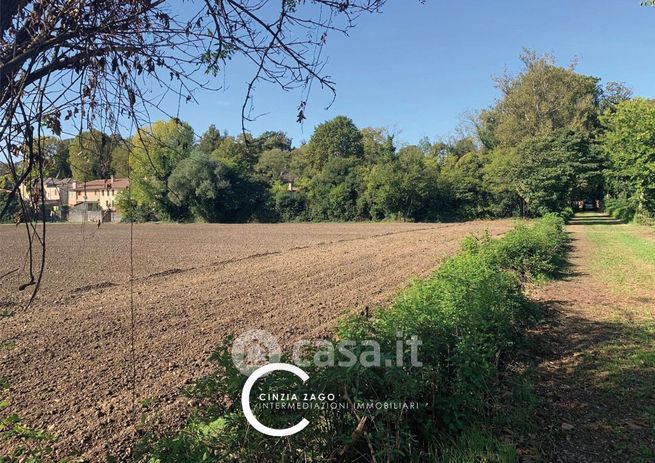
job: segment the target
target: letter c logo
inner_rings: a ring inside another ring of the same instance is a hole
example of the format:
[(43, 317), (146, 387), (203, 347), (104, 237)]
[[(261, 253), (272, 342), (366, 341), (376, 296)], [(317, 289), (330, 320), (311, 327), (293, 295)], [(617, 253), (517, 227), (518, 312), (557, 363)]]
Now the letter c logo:
[(257, 380), (262, 377), (274, 371), (286, 371), (294, 374), (300, 378), (305, 383), (309, 377), (305, 371), (294, 365), (283, 363), (272, 363), (259, 368), (250, 375), (245, 384), (242, 391), (242, 406), (244, 414), (248, 422), (258, 431), (266, 435), (277, 437), (283, 437), (292, 435), (301, 431), (309, 424), (308, 420), (304, 418), (298, 423), (291, 427), (283, 429), (276, 429), (265, 426), (256, 419), (252, 412), (250, 405), (250, 396), (251, 390)]

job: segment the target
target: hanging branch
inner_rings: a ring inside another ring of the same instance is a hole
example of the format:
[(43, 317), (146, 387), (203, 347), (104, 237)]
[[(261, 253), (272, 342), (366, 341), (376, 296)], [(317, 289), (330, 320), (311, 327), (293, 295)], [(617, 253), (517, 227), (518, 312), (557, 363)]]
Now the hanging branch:
[[(175, 93), (181, 101), (192, 101), (194, 89), (210, 87), (212, 79), (220, 78), (229, 60), (240, 57), (252, 63), (254, 70), (248, 84), (242, 111), (242, 129), (250, 121), (254, 90), (258, 82), (273, 83), (284, 91), (298, 89), (303, 93), (298, 106), (297, 121), (304, 121), (309, 90), (314, 82), (336, 96), (335, 83), (323, 72), (325, 63), (320, 57), (330, 32), (347, 33), (361, 14), (378, 12), (386, 0), (188, 0), (185, 7), (188, 17), (175, 16), (170, 10), (173, 0), (1, 0), (0, 6), (0, 174), (8, 178), (10, 186), (0, 209), (0, 220), (6, 219), (12, 203), (20, 204), (17, 222), (25, 221), (29, 250), (30, 279), (20, 287), (34, 286), (33, 300), (39, 285), (45, 263), (45, 209), (43, 166), (46, 161), (40, 138), (48, 134), (61, 135), (64, 122), (91, 130), (100, 120), (114, 131), (131, 124), (141, 127), (151, 122), (150, 109), (158, 107), (151, 88), (161, 92), (159, 102), (166, 94)], [(19, 189), (34, 178), (41, 195), (40, 204), (24, 202)], [(37, 262), (31, 246), (35, 242), (41, 243), (41, 257)], [(39, 230), (34, 226), (40, 215), (43, 223)]]

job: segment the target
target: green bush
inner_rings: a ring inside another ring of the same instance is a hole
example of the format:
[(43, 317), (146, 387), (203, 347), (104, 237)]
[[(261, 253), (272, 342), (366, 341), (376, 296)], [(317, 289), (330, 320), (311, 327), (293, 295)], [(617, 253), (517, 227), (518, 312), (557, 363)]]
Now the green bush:
[(608, 213), (614, 217), (627, 222), (633, 221), (636, 215), (637, 209), (636, 201), (632, 198), (623, 195), (618, 197), (605, 197), (605, 208)]
[(475, 254), (481, 254), (501, 268), (511, 270), (517, 273), (523, 282), (532, 279), (552, 278), (556, 276), (565, 263), (565, 257), (568, 242), (564, 228), (564, 219), (555, 214), (547, 214), (532, 225), (520, 222), (500, 240), (493, 240), (487, 235), (480, 239), (470, 238), (464, 242), (463, 252)]
[(308, 219), (307, 200), (306, 195), (300, 191), (288, 191), (286, 185), (280, 184), (272, 188), (274, 201), (274, 209), (279, 218), (280, 221), (287, 222), (306, 220)]
[(573, 209), (574, 208), (568, 207), (560, 211), (558, 214), (565, 222), (568, 222), (575, 214), (575, 213)]
[(0, 223), (14, 223), (16, 219), (16, 214), (19, 210), (19, 204), (15, 196), (10, 198), (10, 194), (0, 189), (0, 212), (6, 208), (7, 208), (5, 213), (0, 219)]
[[(0, 397), (0, 463), (34, 463), (49, 462), (66, 463), (73, 460), (65, 459), (55, 459), (53, 455), (53, 445), (57, 439), (45, 431), (29, 427), (23, 424), (19, 416), (12, 413), (5, 413), (9, 407), (9, 402)], [(0, 378), (0, 391), (8, 389), (9, 385), (5, 378)]]
[(530, 306), (522, 294), (519, 280), (513, 273), (502, 270), (483, 255), (460, 254), (444, 263), (431, 278), (418, 281), (400, 295), (394, 305), (379, 312), (374, 323), (377, 338), (390, 342), (394, 340), (396, 332), (410, 333), (422, 340), (421, 355), (422, 367), (418, 369), (407, 369), (399, 382), (396, 377), (386, 386), (391, 397), (411, 397), (431, 404), (425, 414), (415, 413), (408, 417), (412, 427), (420, 430), (429, 420), (436, 429), (427, 429), (421, 440), (429, 440), (431, 431), (448, 432), (464, 428), (484, 414), (489, 381), (495, 376), (497, 356), (515, 343), (523, 328), (530, 319)]
[(121, 214), (121, 221), (126, 222), (138, 222), (138, 223), (157, 220), (158, 219), (154, 209), (142, 203), (140, 203), (133, 198), (130, 198), (130, 194), (126, 189), (118, 193), (116, 197), (116, 204), (118, 212)]
[[(509, 354), (521, 340), (523, 331), (536, 320), (538, 313), (522, 292), (522, 279), (555, 274), (564, 262), (566, 243), (563, 219), (551, 213), (530, 226), (520, 223), (501, 239), (492, 240), (487, 232), (482, 238), (466, 238), (461, 252), (446, 261), (430, 277), (418, 280), (398, 295), (391, 307), (380, 309), (372, 320), (362, 316), (345, 318), (337, 329), (336, 338), (355, 341), (374, 340), (379, 343), (383, 361), (397, 358), (397, 340), (415, 336), (422, 341), (418, 358), (423, 366), (411, 366), (410, 347), (402, 344), (403, 364), (392, 367), (367, 367), (357, 363), (350, 368), (303, 367), (311, 379), (303, 385), (281, 373), (264, 378), (257, 383), (257, 391), (304, 391), (334, 393), (338, 400), (359, 403), (370, 401), (413, 402), (422, 405), (411, 411), (384, 409), (367, 411), (366, 438), (352, 438), (358, 419), (349, 410), (258, 411), (258, 417), (263, 423), (285, 427), (305, 416), (312, 423), (302, 432), (287, 438), (275, 439), (250, 431), (237, 399), (246, 378), (234, 368), (226, 342), (212, 357), (218, 366), (214, 374), (197, 383), (189, 393), (202, 403), (196, 415), (182, 432), (168, 437), (149, 436), (136, 454), (146, 461), (155, 462), (244, 461), (259, 462), (327, 461), (339, 453), (343, 461), (368, 461), (373, 451), (377, 461), (423, 461), (448, 448), (443, 444), (469, 432), (485, 421), (495, 394), (499, 394), (496, 384), (500, 360)], [(366, 349), (358, 341), (354, 354), (358, 356)]]

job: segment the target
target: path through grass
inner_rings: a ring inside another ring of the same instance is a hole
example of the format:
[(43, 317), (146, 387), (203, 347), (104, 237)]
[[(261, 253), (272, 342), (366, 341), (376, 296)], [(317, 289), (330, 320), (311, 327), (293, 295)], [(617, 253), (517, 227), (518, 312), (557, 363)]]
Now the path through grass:
[(530, 443), (539, 449), (537, 460), (564, 462), (655, 462), (655, 324), (653, 317), (655, 306), (655, 232), (645, 227), (624, 224), (600, 214), (585, 214), (575, 218), (569, 227), (573, 248), (570, 273), (565, 279), (534, 288), (534, 297), (544, 305), (547, 315), (546, 324), (533, 336), (538, 347), (535, 357), (537, 372), (533, 379), (540, 404), (534, 411), (534, 418), (542, 433)]

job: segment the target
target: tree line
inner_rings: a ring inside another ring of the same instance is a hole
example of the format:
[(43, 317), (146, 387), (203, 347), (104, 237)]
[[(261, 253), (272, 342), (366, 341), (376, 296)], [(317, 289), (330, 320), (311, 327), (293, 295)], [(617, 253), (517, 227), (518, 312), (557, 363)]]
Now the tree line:
[(191, 126), (181, 120), (158, 121), (138, 130), (130, 139), (91, 130), (65, 141), (50, 137), (45, 141), (48, 176), (72, 176), (79, 180), (131, 176), (131, 193), (123, 192), (118, 205), (128, 219), (225, 222), (266, 221), (328, 221), (383, 220), (431, 221), (518, 216), (536, 216), (570, 207), (574, 201), (605, 198), (609, 207), (628, 219), (647, 219), (655, 213), (655, 102), (632, 96), (631, 90), (621, 83), (600, 84), (600, 79), (578, 73), (573, 66), (559, 67), (552, 56), (526, 51), (521, 56), (523, 67), (517, 75), (504, 75), (495, 79), (500, 95), (494, 105), (469, 117), (469, 128), (459, 136), (447, 141), (420, 140), (417, 144), (398, 146), (394, 135), (382, 128), (358, 128), (349, 117), (340, 116), (318, 125), (308, 142), (296, 147), (283, 131), (268, 131), (256, 137), (249, 134), (229, 135), (212, 126), (197, 140)]

